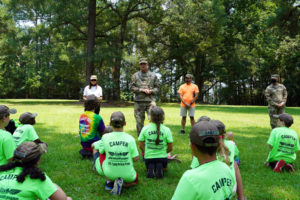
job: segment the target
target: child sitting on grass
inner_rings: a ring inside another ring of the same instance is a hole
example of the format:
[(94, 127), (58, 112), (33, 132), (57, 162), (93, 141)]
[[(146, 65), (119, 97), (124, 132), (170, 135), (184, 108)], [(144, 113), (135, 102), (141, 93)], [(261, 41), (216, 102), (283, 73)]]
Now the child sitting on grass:
[(83, 157), (84, 158), (91, 158), (92, 156), (92, 143), (93, 143), (101, 139), (102, 133), (103, 133), (105, 129), (105, 125), (101, 116), (97, 114), (94, 113), (94, 111), (98, 106), (99, 102), (97, 97), (94, 95), (88, 95), (86, 101), (84, 102), (85, 112), (80, 116), (79, 125), (79, 133), (81, 141), (82, 148), (79, 152)]
[(164, 111), (160, 107), (156, 106), (151, 108), (150, 115), (151, 123), (143, 128), (138, 138), (141, 151), (145, 153), (145, 162), (147, 170), (147, 178), (155, 178), (153, 177), (162, 178), (163, 176), (163, 171), (167, 169), (168, 159), (168, 153), (172, 151), (172, 145), (173, 141), (172, 134), (169, 128), (163, 125), (164, 117)]
[(181, 178), (178, 184), (174, 194), (172, 200), (200, 200), (217, 199), (215, 200), (224, 199), (232, 199), (235, 182), (234, 176), (232, 174), (230, 169), (224, 162), (217, 160), (216, 156), (216, 152), (219, 145), (219, 132), (216, 126), (210, 122), (206, 121), (201, 121), (193, 126), (189, 136), (190, 136), (190, 145), (192, 152), (193, 156), (195, 156), (200, 164), (197, 168), (186, 171)]
[(10, 120), (10, 114), (12, 114), (16, 113), (16, 110), (14, 109), (10, 109), (6, 106), (4, 105), (0, 105), (0, 150), (0, 165), (2, 165), (6, 164), (10, 161), (12, 160), (14, 149), (15, 151), (16, 145), (13, 138), (13, 136), (9, 132), (5, 130), (5, 128), (8, 124)]
[(25, 200), (23, 199), (32, 200), (38, 199), (63, 200), (72, 200), (72, 198), (66, 196), (66, 195), (62, 189), (51, 181), (51, 180), (45, 173), (41, 171), (38, 167), (40, 163), (40, 159), (43, 152), (42, 153), (41, 147), (34, 142), (31, 141), (20, 144), (14, 152), (12, 161), (7, 164), (0, 166), (0, 189), (1, 187), (0, 193), (1, 199), (16, 199)]
[(271, 149), (266, 162), (266, 166), (270, 166), (274, 172), (281, 172), (284, 170), (292, 172), (296, 171), (295, 170), (293, 164), (296, 159), (296, 151), (299, 151), (300, 149), (298, 134), (293, 130), (289, 128), (293, 123), (293, 117), (286, 113), (275, 116), (278, 117), (278, 127), (273, 129), (267, 143)]
[(47, 151), (47, 147), (46, 143), (42, 142), (36, 132), (33, 126), (36, 122), (35, 117), (36, 119), (37, 113), (35, 113), (25, 112), (20, 115), (19, 120), (20, 123), (18, 127), (13, 134), (14, 140), (15, 140), (16, 146), (18, 146), (24, 142), (28, 141), (32, 141), (40, 145), (43, 150), (44, 153), (48, 152)]
[(94, 153), (95, 167), (98, 173), (106, 177), (105, 190), (111, 190), (111, 194), (120, 195), (123, 187), (129, 187), (138, 184), (138, 176), (135, 170), (133, 165), (133, 161), (138, 161), (139, 156), (135, 140), (132, 136), (124, 132), (123, 133), (123, 128), (126, 124), (125, 117), (122, 112), (113, 112), (110, 118), (110, 125), (113, 129), (113, 132), (104, 134), (101, 140), (93, 143)]

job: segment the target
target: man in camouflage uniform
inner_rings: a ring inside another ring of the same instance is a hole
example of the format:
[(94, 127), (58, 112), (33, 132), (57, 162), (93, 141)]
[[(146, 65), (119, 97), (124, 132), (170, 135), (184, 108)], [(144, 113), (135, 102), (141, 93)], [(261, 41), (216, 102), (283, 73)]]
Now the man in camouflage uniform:
[(287, 99), (287, 91), (284, 85), (279, 83), (280, 77), (279, 79), (279, 75), (275, 74), (274, 73), (271, 77), (272, 84), (271, 84), (267, 87), (265, 91), (265, 95), (267, 99), (268, 103), (269, 114), (270, 118), (270, 122), (272, 129), (276, 127), (277, 125), (277, 118), (274, 117), (274, 115), (278, 115), (284, 113), (285, 113), (285, 106)]
[(149, 71), (148, 68), (148, 64), (147, 59), (144, 58), (139, 61), (140, 70), (134, 74), (133, 75), (131, 79), (131, 90), (134, 92), (135, 96), (134, 115), (136, 119), (136, 126), (137, 134), (139, 135), (144, 125), (145, 116), (145, 112), (147, 112), (148, 118), (149, 120), (149, 111), (151, 106), (155, 106), (155, 99), (154, 95), (157, 94), (159, 87), (159, 81), (155, 73)]

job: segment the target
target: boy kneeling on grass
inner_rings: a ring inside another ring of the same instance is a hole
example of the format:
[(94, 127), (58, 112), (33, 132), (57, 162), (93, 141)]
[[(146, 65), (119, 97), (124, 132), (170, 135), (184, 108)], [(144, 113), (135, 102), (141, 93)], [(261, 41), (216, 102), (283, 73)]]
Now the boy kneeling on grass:
[(92, 145), (94, 149), (94, 157), (95, 167), (98, 173), (105, 176), (107, 180), (105, 184), (105, 190), (111, 190), (111, 194), (120, 195), (123, 186), (128, 187), (136, 185), (138, 182), (138, 176), (135, 170), (133, 165), (133, 161), (138, 161), (139, 156), (135, 140), (132, 136), (124, 132), (122, 127), (126, 125), (125, 117), (122, 112), (114, 112), (111, 116), (110, 121), (110, 125), (113, 129), (113, 132), (109, 133), (103, 135), (102, 139), (96, 142)]
[(192, 154), (197, 158), (200, 165), (194, 169), (188, 170), (184, 173), (179, 182), (172, 198), (172, 200), (193, 200), (198, 199), (196, 200), (219, 199), (232, 199), (234, 190), (235, 179), (230, 169), (224, 162), (217, 160), (216, 156), (216, 152), (219, 145), (219, 133), (218, 129), (215, 125), (210, 122), (206, 121), (202, 121), (193, 125), (190, 135), (190, 139)]
[(295, 152), (300, 150), (299, 140), (297, 133), (293, 130), (289, 128), (293, 123), (293, 117), (286, 113), (282, 113), (284, 114), (277, 115), (278, 119), (277, 123), (278, 127), (273, 129), (267, 143), (271, 149), (266, 162), (265, 165), (272, 168), (274, 172), (281, 172), (284, 170), (291, 172), (295, 171), (292, 163), (296, 160), (296, 154)]
[(36, 119), (37, 113), (35, 113), (25, 112), (20, 115), (19, 120), (20, 123), (17, 128), (13, 134), (14, 139), (17, 147), (23, 143), (28, 141), (32, 141), (39, 145), (43, 151), (43, 153), (46, 153), (47, 151), (47, 144), (41, 141), (35, 130), (33, 126), (36, 122), (35, 117)]

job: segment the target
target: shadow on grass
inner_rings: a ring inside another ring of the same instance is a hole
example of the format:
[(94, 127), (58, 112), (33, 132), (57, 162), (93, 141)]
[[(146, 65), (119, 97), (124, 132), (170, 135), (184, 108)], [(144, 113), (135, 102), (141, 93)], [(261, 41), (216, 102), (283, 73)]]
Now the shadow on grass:
[(54, 100), (50, 99), (1, 99), (0, 102), (1, 104), (5, 104), (22, 105), (50, 105), (61, 104), (65, 105), (70, 104), (68, 105), (80, 104), (79, 100), (74, 100), (52, 99)]

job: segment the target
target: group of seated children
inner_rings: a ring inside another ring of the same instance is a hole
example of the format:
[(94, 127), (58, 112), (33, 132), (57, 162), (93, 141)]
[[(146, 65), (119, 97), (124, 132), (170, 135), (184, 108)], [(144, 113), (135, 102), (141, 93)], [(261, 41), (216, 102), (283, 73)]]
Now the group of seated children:
[[(16, 114), (16, 109), (10, 109), (4, 105), (0, 105), (0, 179), (0, 196), (4, 199), (40, 199), (63, 200), (71, 200), (71, 198), (67, 196), (61, 188), (52, 182), (48, 176), (38, 168), (41, 156), (46, 150), (46, 145), (38, 145), (42, 144), (38, 137), (31, 137), (33, 127), (29, 127), (36, 122), (27, 119), (37, 116), (34, 114), (22, 114), (19, 120), (22, 123), (19, 127), (19, 131), (14, 133), (17, 139), (16, 142), (10, 132), (5, 131), (5, 127), (9, 124), (10, 118), (10, 114)], [(23, 132), (26, 136), (22, 136)], [(30, 134), (26, 131), (29, 130)], [(26, 126), (27, 122), (29, 126)], [(29, 140), (33, 139), (33, 141)]]

